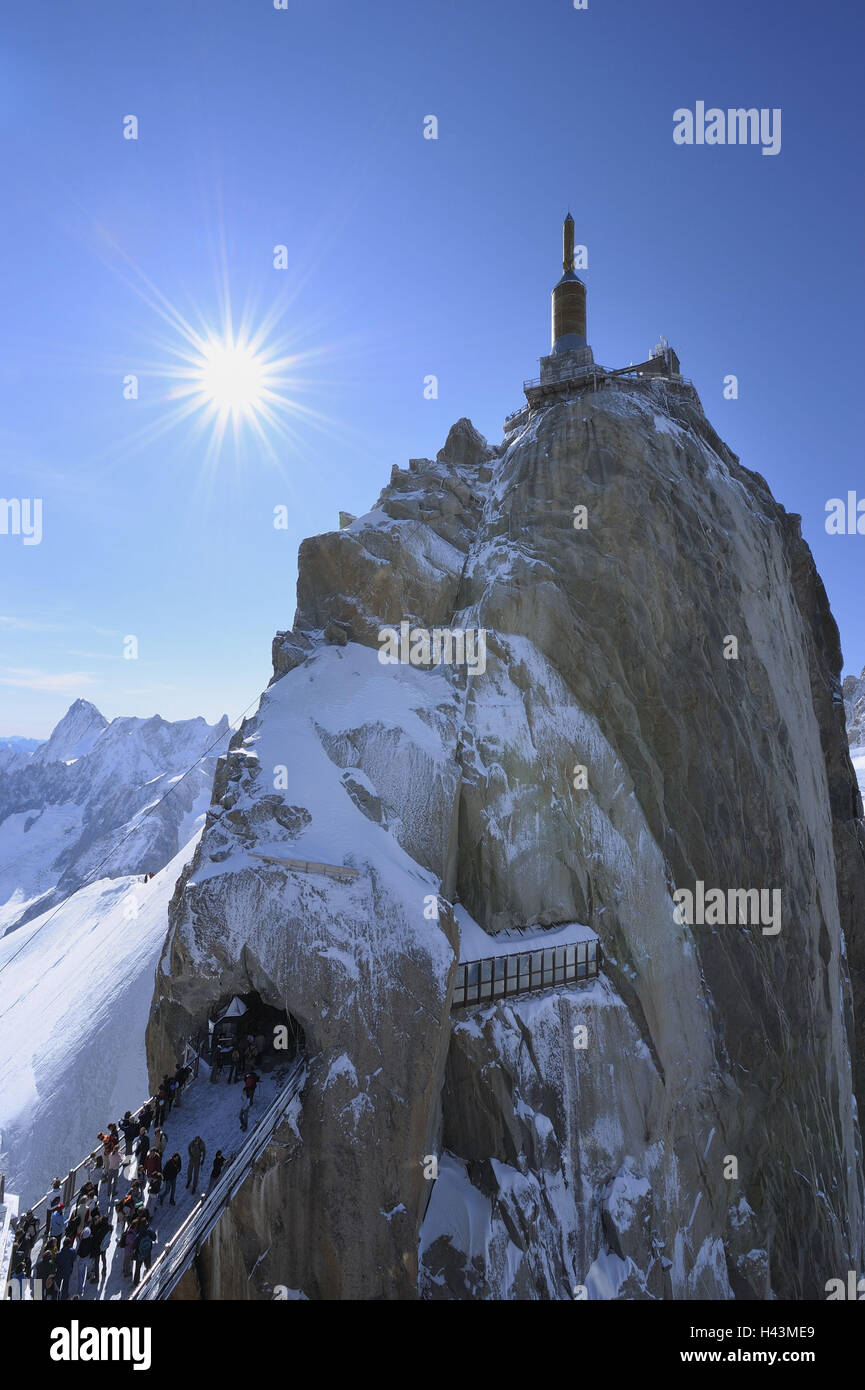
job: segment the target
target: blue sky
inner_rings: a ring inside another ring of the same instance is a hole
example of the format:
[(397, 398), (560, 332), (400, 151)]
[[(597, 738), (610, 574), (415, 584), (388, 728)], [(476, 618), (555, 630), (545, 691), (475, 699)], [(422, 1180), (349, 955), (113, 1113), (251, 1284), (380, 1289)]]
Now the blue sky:
[[(0, 118), (6, 199), (0, 241), (4, 279), (5, 348), (0, 366), (0, 494), (44, 499), (42, 543), (0, 535), (0, 734), (44, 735), (78, 694), (108, 714), (238, 716), (269, 680), (271, 635), (294, 619), (297, 545), (304, 536), (336, 527), (338, 510), (368, 511), (396, 464), (438, 451), (453, 420), (465, 414), (493, 441), (549, 343), (549, 292), (559, 272), (561, 215), (571, 207), (578, 242), (588, 245), (588, 338), (605, 366), (641, 360), (662, 332), (673, 342), (715, 428), (789, 510), (799, 512), (841, 629), (847, 671), (863, 667), (863, 538), (825, 534), (825, 501), (863, 486), (862, 88), (860, 67), (865, 8), (855, 0), (823, 7), (797, 0), (738, 0), (719, 6), (593, 0), (579, 13), (569, 0), (376, 4), (209, 0), (30, 5), (17, 0), (6, 11), (0, 61)], [(248, 434), (209, 455), (207, 435), (190, 420), (172, 426), (171, 382), (154, 372), (183, 341), (159, 307), (219, 328), (221, 283), (236, 308), (279, 317), (275, 333), (293, 356), (290, 430), (266, 451)], [(766, 157), (755, 147), (676, 147), (673, 111), (706, 105), (782, 108), (782, 152)], [(739, 377), (739, 400), (722, 399), (725, 374)], [(139, 140), (121, 138), (125, 115), (139, 117)], [(126, 374), (139, 375), (139, 400), (123, 400)], [(439, 140), (421, 138), (426, 114), (438, 116)], [(274, 245), (288, 247), (288, 270), (273, 269)], [(273, 507), (288, 507), (289, 529), (273, 529)], [(438, 376), (439, 399), (424, 400), (423, 378)], [(123, 659), (125, 636), (138, 637), (138, 660)]]

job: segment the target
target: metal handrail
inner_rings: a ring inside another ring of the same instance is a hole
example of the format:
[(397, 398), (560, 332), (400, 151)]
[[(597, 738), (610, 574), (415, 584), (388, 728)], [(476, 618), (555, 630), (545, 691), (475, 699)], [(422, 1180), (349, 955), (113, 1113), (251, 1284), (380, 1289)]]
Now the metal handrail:
[(332, 865), (320, 862), (281, 857), (252, 851), (248, 851), (250, 856), (264, 860), (281, 864), (298, 872), (318, 874), (346, 882), (360, 877), (360, 871), (347, 865)]
[(169, 1240), (152, 1266), (129, 1296), (130, 1300), (156, 1300), (168, 1297), (199, 1252), (231, 1200), (249, 1168), (266, 1146), (277, 1124), (302, 1085), (306, 1072), (306, 1059), (300, 1059), (295, 1065), (282, 1089), (253, 1131), (227, 1163), (211, 1191), (201, 1197), (179, 1229)]
[(666, 372), (651, 372), (635, 366), (616, 369), (590, 369), (585, 372), (576, 373), (573, 377), (564, 376), (558, 379), (554, 378), (546, 381), (541, 377), (523, 381), (523, 390), (534, 389), (546, 384), (552, 388), (577, 383), (587, 383), (596, 382), (615, 377), (631, 377), (638, 379), (662, 380), (672, 384), (693, 386), (692, 380), (680, 374), (673, 376)]

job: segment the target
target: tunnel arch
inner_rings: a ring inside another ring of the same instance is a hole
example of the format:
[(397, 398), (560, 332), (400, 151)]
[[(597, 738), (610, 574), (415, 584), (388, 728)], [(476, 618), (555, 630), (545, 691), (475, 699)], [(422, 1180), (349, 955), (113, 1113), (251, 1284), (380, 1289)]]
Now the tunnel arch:
[(254, 1051), (254, 1067), (264, 1073), (272, 1072), (281, 1064), (292, 1061), (306, 1052), (306, 1039), (302, 1024), (287, 1010), (278, 1008), (264, 1001), (255, 990), (246, 993), (222, 995), (211, 1010), (208, 1019), (208, 1034), (206, 1056), (211, 1068), (211, 1077), (215, 1079), (229, 1065), (233, 1048), (237, 1045), (244, 1063), (250, 1058), (247, 1047)]

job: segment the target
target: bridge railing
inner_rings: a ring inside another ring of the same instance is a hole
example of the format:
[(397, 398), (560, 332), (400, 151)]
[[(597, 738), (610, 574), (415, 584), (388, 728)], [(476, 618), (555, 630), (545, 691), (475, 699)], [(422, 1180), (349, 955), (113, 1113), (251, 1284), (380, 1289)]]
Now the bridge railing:
[(596, 939), (547, 947), (536, 945), (529, 949), (458, 964), (452, 1003), (456, 1007), (494, 1001), (560, 985), (575, 984), (598, 977), (601, 961), (601, 949)]

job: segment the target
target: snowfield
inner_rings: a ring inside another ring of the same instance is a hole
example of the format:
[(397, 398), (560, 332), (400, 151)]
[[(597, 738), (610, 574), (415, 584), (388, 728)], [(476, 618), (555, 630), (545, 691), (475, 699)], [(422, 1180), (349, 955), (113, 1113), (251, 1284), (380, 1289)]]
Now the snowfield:
[(156, 965), (167, 931), (167, 908), (179, 874), (194, 852), (198, 834), (146, 885), (138, 875), (97, 881), (80, 889), (65, 902), (0, 940), (0, 979), (3, 983), (0, 1008), (0, 1168), (6, 1174), (8, 1190), (20, 1194), (22, 1209), (45, 1193), (54, 1177), (64, 1175), (94, 1147), (97, 1129), (142, 1102), (149, 1093), (143, 1040), (153, 992)]

